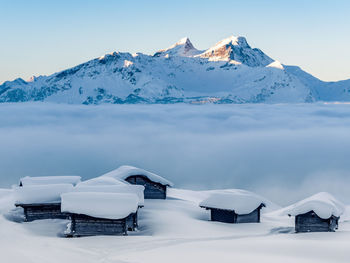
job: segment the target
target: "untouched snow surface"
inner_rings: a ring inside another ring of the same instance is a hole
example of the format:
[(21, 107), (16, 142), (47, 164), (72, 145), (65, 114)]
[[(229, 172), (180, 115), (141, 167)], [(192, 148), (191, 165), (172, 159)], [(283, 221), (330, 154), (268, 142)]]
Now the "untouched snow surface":
[(20, 181), (23, 186), (35, 185), (39, 185), (58, 184), (70, 184), (75, 185), (79, 183), (82, 177), (78, 176), (49, 176), (33, 177), (27, 176), (20, 179)]
[(284, 214), (289, 214), (293, 216), (306, 213), (312, 211), (313, 211), (320, 217), (324, 219), (328, 219), (333, 215), (337, 217), (341, 216), (344, 212), (344, 205), (333, 197), (332, 195), (326, 192), (322, 192), (314, 195), (299, 202), (288, 207), (284, 209)]
[(227, 224), (209, 221), (209, 212), (198, 207), (198, 203), (189, 200), (198, 195), (206, 196), (206, 193), (187, 191), (179, 189), (171, 189), (170, 196), (176, 191), (176, 196), (180, 195), (182, 199), (154, 200), (146, 200), (145, 207), (139, 210), (139, 230), (135, 232), (130, 232), (128, 236), (102, 236), (66, 239), (59, 236), (66, 228), (68, 221), (64, 220), (43, 220), (26, 223), (17, 223), (9, 221), (0, 215), (0, 236), (1, 258), (4, 262), (19, 263), (27, 262), (32, 263), (60, 263), (64, 262), (87, 263), (165, 263), (176, 263), (180, 262), (189, 263), (197, 262), (210, 263), (217, 261), (228, 263), (234, 261), (250, 263), (262, 262), (277, 263), (285, 262), (290, 263), (296, 262), (301, 263), (349, 263), (350, 217), (342, 218), (338, 231), (334, 233), (314, 233), (294, 234), (294, 219), (287, 216), (279, 216), (273, 213), (267, 213), (263, 211), (261, 224)]
[(258, 197), (257, 195), (248, 191), (240, 190), (233, 190), (230, 192), (217, 192), (212, 194), (206, 199), (202, 201), (199, 205), (206, 208), (214, 208), (228, 210), (234, 210), (236, 214), (249, 214), (257, 208), (263, 203), (263, 199)]
[(136, 212), (138, 208), (139, 199), (136, 194), (118, 193), (85, 192), (72, 192), (68, 193), (61, 194), (61, 212), (67, 212), (86, 215), (99, 218), (114, 219), (121, 219), (126, 217), (132, 213)]
[(161, 184), (169, 186), (173, 186), (173, 183), (166, 179), (158, 175), (148, 171), (136, 167), (125, 165), (124, 165), (119, 167), (119, 168), (102, 175), (102, 177), (110, 177), (114, 178), (118, 180), (124, 180), (130, 176), (137, 175), (142, 175), (146, 177), (152, 181), (157, 182)]
[(14, 190), (15, 202), (18, 204), (26, 204), (47, 203), (53, 203), (60, 202), (60, 194), (70, 192), (73, 190), (73, 185), (69, 184), (51, 184), (49, 185), (30, 185), (22, 187), (16, 187)]

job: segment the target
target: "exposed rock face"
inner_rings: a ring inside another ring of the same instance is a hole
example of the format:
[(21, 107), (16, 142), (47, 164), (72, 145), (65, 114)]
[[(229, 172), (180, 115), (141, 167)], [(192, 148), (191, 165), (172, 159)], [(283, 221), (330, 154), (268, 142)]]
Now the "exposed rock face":
[(273, 62), (273, 60), (262, 52), (260, 49), (252, 49), (249, 45), (244, 37), (236, 37), (232, 36), (219, 42), (213, 47), (198, 56), (204, 58), (208, 58), (212, 61), (233, 61), (244, 64), (251, 67), (265, 66)]

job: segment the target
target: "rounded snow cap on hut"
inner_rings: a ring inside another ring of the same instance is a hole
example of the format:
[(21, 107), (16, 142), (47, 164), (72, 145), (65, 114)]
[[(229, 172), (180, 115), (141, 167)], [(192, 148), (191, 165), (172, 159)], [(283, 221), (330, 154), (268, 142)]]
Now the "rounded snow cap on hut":
[(98, 218), (113, 219), (120, 219), (125, 218), (131, 214), (136, 212), (138, 208), (138, 204), (139, 200), (136, 194), (116, 193), (85, 192), (72, 192), (68, 193), (61, 194), (61, 212), (67, 212), (77, 214), (81, 214), (90, 216)]
[(33, 177), (27, 176), (20, 179), (20, 186), (39, 185), (58, 184), (70, 184), (74, 185), (78, 184), (81, 180), (81, 176), (70, 175), (67, 175), (63, 176), (47, 176)]
[(343, 213), (345, 208), (343, 204), (332, 196), (332, 195), (326, 192), (320, 192), (310, 197), (300, 201), (292, 205), (285, 208), (282, 213), (286, 215), (295, 216), (313, 211), (322, 219), (327, 219), (333, 216), (339, 217)]
[(251, 192), (243, 190), (238, 190), (237, 190), (214, 192), (206, 199), (199, 203), (200, 207), (209, 208), (213, 208), (227, 210), (231, 210), (238, 214), (248, 214), (252, 212), (256, 209), (261, 206), (265, 206), (262, 198), (255, 194)]
[[(91, 192), (112, 193), (126, 193), (135, 194), (138, 196), (139, 200), (139, 206), (143, 206), (144, 204), (144, 191), (145, 187), (141, 185), (121, 184), (123, 185), (82, 185), (80, 184), (75, 187), (73, 191), (76, 192)], [(107, 178), (107, 179), (111, 179), (116, 180), (112, 178)]]
[(102, 177), (110, 177), (114, 178), (118, 180), (124, 180), (131, 176), (136, 176), (138, 175), (146, 177), (150, 180), (154, 182), (156, 182), (166, 186), (173, 186), (173, 183), (166, 179), (158, 175), (140, 168), (135, 167), (126, 165), (124, 165), (119, 167), (119, 168), (102, 175)]
[(61, 201), (60, 196), (63, 193), (70, 192), (74, 189), (72, 184), (49, 184), (47, 185), (31, 185), (23, 187), (17, 187), (14, 189), (15, 203), (18, 204), (32, 204), (53, 203), (58, 203)]
[(83, 181), (77, 184), (78, 188), (80, 186), (99, 186), (116, 185), (128, 185), (130, 184), (124, 181), (118, 180), (112, 177), (105, 177), (101, 176), (99, 177), (94, 178), (84, 181)]

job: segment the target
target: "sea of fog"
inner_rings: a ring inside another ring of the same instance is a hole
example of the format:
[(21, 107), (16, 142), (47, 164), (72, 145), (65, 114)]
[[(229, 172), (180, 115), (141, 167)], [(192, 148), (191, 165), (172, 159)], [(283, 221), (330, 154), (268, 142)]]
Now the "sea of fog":
[(0, 187), (7, 187), (18, 183), (19, 177), (28, 176), (61, 175), (74, 174), (79, 175), (86, 179), (100, 175), (124, 164), (134, 165), (157, 173), (174, 182), (177, 187), (192, 189), (238, 188), (253, 190), (279, 204), (285, 205), (319, 191), (329, 191), (344, 202), (350, 202), (350, 104), (324, 104), (268, 105), (264, 104), (246, 105), (107, 105), (94, 106), (33, 103), (0, 104)]

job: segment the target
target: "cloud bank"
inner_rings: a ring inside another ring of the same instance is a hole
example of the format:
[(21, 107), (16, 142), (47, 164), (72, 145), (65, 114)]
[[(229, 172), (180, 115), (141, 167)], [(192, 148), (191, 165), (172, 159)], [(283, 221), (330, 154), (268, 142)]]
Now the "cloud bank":
[(198, 189), (229, 188), (241, 188), (256, 191), (278, 203), (284, 205), (319, 191), (329, 191), (345, 202), (350, 202), (350, 161), (350, 106), (345, 104), (251, 105), (108, 105), (93, 106), (38, 103), (26, 103), (22, 104), (0, 104), (0, 187), (7, 187), (18, 182), (19, 177), (30, 176), (78, 174), (86, 179), (105, 173), (123, 164), (138, 166), (159, 174), (174, 182), (179, 187)]

